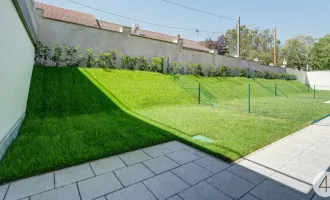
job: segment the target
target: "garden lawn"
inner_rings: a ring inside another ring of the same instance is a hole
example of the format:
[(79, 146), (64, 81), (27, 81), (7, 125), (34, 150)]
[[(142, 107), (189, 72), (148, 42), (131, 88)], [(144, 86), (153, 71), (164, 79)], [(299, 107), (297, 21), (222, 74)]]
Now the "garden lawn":
[[(313, 101), (309, 98), (292, 98), (299, 96), (310, 96), (305, 86), (295, 81), (291, 81), (238, 78), (219, 78), (188, 76), (177, 76), (174, 81), (172, 76), (157, 73), (136, 71), (119, 70), (105, 71), (101, 69), (73, 68), (35, 68), (33, 74), (27, 109), (27, 115), (18, 137), (9, 148), (0, 164), (0, 183), (6, 182), (52, 170), (58, 169), (168, 141), (176, 139), (198, 148), (227, 161), (232, 161), (290, 134), (308, 125), (312, 121), (329, 113), (329, 105), (324, 104), (318, 99)], [(214, 143), (205, 143), (192, 139), (196, 135), (202, 135), (214, 140)], [(197, 104), (197, 84), (201, 82), (203, 94), (200, 105)], [(274, 84), (278, 84), (289, 98), (279, 94), (274, 98)], [(248, 84), (251, 84), (251, 114), (247, 112)], [(214, 109), (209, 105), (207, 98), (214, 104)]]
[(175, 139), (173, 135), (163, 130), (131, 116), (123, 111), (102, 92), (76, 68), (35, 68), (33, 73), (27, 108), (27, 115), (17, 138), (10, 146), (0, 163), (0, 184), (14, 180), (66, 167), (109, 156), (169, 141)]

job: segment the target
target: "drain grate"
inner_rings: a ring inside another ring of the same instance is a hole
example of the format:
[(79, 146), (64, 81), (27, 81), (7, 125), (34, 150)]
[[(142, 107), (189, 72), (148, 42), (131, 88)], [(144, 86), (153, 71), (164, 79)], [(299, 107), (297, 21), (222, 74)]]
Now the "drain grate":
[(214, 140), (211, 139), (201, 135), (195, 135), (197, 136), (193, 136), (192, 138), (199, 141), (206, 143), (214, 143)]

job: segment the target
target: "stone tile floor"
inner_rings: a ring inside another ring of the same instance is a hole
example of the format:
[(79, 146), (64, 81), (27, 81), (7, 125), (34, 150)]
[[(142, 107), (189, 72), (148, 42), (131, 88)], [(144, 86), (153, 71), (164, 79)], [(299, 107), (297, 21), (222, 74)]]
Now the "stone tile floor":
[(299, 199), (323, 199), (314, 194), (312, 187), (312, 182), (315, 175), (319, 172), (329, 170), (330, 162), (330, 117), (259, 150), (233, 163), (229, 164), (176, 141), (166, 143), (77, 166), (10, 183), (0, 187), (0, 200), (158, 200), (195, 200), (206, 199), (215, 200), (240, 199), (244, 200), (271, 199), (286, 199), (290, 200)]

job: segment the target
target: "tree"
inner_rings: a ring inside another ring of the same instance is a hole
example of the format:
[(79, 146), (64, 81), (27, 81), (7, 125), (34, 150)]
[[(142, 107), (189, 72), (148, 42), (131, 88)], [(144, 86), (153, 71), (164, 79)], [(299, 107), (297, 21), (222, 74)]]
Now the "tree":
[[(253, 27), (248, 28), (248, 27), (244, 25), (240, 27), (241, 40), (240, 38), (240, 57), (244, 59), (253, 60), (254, 58), (258, 58), (262, 64), (267, 65), (273, 62), (274, 58), (273, 53), (274, 46), (274, 42), (273, 31), (269, 29), (262, 30), (258, 27)], [(226, 37), (228, 38), (228, 42), (229, 54), (233, 56), (236, 55), (237, 41), (237, 29), (229, 29), (226, 33)], [(280, 41), (278, 39), (276, 42), (277, 48), (280, 44)]]
[(224, 35), (220, 35), (222, 36), (219, 36), (217, 41), (213, 41), (211, 38), (207, 39), (206, 39), (204, 43), (206, 47), (210, 49), (214, 49), (218, 51), (216, 52), (221, 55), (225, 55), (229, 53), (227, 46), (228, 44), (228, 40)]
[(319, 41), (314, 44), (310, 51), (310, 56), (309, 58), (310, 64), (314, 70), (330, 70), (330, 34), (328, 34), (323, 37), (319, 39)]
[(288, 39), (285, 43), (280, 49), (280, 54), (281, 60), (286, 59), (287, 63), (287, 67), (291, 68), (295, 68), (300, 70), (302, 69), (306, 69), (309, 63), (308, 61), (309, 59), (309, 55), (311, 51), (311, 48), (315, 40), (313, 37), (309, 36), (303, 36), (301, 35), (294, 38), (292, 38)]

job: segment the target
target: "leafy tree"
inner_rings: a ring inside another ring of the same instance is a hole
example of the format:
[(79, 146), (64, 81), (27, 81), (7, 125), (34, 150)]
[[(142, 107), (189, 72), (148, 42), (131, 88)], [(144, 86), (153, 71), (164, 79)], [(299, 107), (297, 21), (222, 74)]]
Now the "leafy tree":
[(330, 34), (328, 34), (323, 37), (319, 39), (319, 41), (315, 43), (311, 49), (309, 58), (310, 64), (314, 70), (329, 70), (330, 68)]
[(206, 39), (204, 44), (205, 44), (206, 47), (210, 49), (214, 49), (218, 51), (216, 52), (221, 55), (227, 55), (229, 53), (227, 45), (228, 45), (228, 39), (223, 35), (220, 35), (216, 41), (214, 41), (210, 38)]
[[(271, 29), (262, 30), (258, 27), (253, 27), (248, 28), (248, 27), (244, 25), (240, 27), (241, 40), (240, 38), (240, 57), (244, 59), (253, 60), (254, 58), (258, 58), (262, 64), (267, 65), (273, 62), (274, 41), (273, 32)], [(226, 36), (228, 40), (229, 55), (233, 56), (236, 55), (237, 43), (237, 29), (230, 29), (226, 31)], [(275, 41), (278, 48), (280, 44), (280, 41), (279, 40)]]
[(302, 69), (306, 69), (308, 65), (309, 55), (311, 51), (311, 48), (315, 40), (313, 37), (309, 36), (296, 36), (298, 37), (288, 39), (282, 47), (281, 46), (280, 53), (281, 61), (286, 58), (287, 63), (287, 67), (291, 68)]

